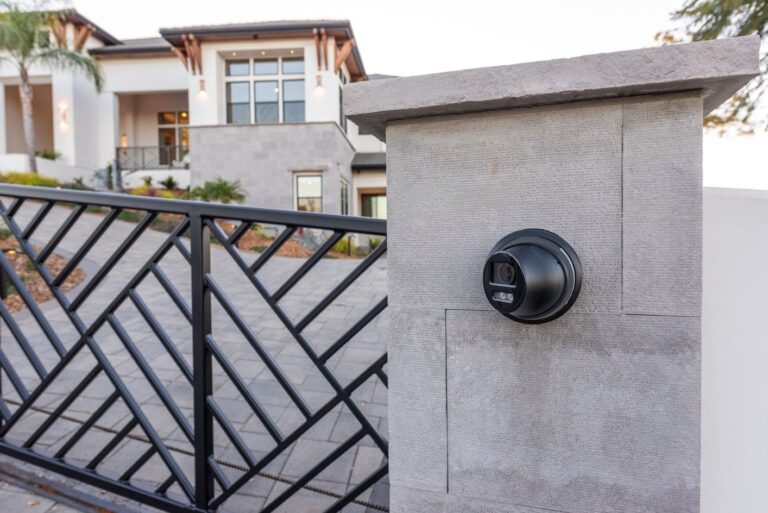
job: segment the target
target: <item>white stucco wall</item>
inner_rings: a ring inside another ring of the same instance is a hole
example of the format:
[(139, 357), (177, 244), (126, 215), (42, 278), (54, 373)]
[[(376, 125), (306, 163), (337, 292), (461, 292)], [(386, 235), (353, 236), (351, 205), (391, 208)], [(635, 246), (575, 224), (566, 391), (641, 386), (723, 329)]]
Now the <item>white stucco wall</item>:
[(768, 512), (768, 392), (768, 238), (765, 231), (768, 218), (768, 191), (706, 188), (704, 192), (704, 245), (702, 393), (702, 492), (701, 513)]

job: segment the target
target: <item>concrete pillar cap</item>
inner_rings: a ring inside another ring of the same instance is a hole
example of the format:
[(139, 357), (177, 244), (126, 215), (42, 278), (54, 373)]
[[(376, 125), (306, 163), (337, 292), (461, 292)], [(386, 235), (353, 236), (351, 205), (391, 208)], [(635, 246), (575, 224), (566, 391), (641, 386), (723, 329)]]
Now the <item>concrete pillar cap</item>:
[(354, 83), (344, 87), (343, 101), (344, 111), (349, 119), (384, 140), (387, 124), (392, 121), (432, 116), (458, 114), (630, 96), (701, 90), (704, 96), (704, 115), (712, 111), (759, 73), (760, 38), (755, 35), (741, 37), (536, 62)]

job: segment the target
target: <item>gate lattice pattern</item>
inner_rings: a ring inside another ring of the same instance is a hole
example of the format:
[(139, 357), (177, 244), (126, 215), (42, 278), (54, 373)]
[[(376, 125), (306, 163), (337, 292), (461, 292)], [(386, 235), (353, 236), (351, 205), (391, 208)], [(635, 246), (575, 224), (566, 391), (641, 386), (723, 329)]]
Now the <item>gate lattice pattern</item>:
[[(5, 255), (0, 251), (0, 268), (27, 308), (14, 314), (0, 301), (4, 339), (0, 348), (0, 367), (5, 385), (0, 400), (0, 452), (167, 511), (227, 511), (234, 498), (263, 486), (265, 478), (272, 486), (259, 511), (302, 511), (295, 499), (310, 492), (325, 498), (325, 511), (386, 511), (386, 499), (375, 501), (376, 490), (386, 489), (388, 447), (383, 423), (372, 421), (367, 401), (355, 396), (362, 390), (379, 390), (387, 385), (386, 353), (365, 345), (358, 353), (369, 357), (350, 366), (339, 357), (359, 339), (382, 339), (371, 327), (382, 321), (387, 302), (385, 292), (366, 285), (386, 262), (385, 222), (378, 220), (82, 192), (0, 185), (0, 215), (28, 259), (27, 268), (39, 274), (54, 299), (39, 306)], [(349, 234), (380, 237), (382, 243), (359, 260), (332, 259), (335, 245)], [(369, 472), (357, 464), (346, 484), (331, 486), (321, 479), (352, 453), (369, 461)], [(328, 430), (328, 419), (343, 417), (354, 426), (332, 442), (317, 444), (305, 440), (313, 430)], [(279, 472), (288, 455), (301, 449), (312, 454), (303, 470), (287, 478)], [(254, 254), (237, 248), (245, 236), (275, 229), (271, 243)], [(303, 259), (280, 257), (297, 236), (316, 242), (316, 249)], [(78, 266), (86, 267), (87, 280), (70, 290), (64, 286)], [(46, 264), (54, 252), (66, 255), (69, 262), (55, 272)], [(221, 279), (215, 267), (226, 266), (235, 278)], [(298, 373), (299, 361), (308, 362), (311, 372)], [(249, 511), (260, 505), (246, 494)], [(268, 279), (267, 270), (271, 265), (280, 271)], [(364, 295), (351, 309), (353, 293)], [(43, 224), (54, 225), (41, 237)], [(163, 234), (156, 231), (162, 213)]]

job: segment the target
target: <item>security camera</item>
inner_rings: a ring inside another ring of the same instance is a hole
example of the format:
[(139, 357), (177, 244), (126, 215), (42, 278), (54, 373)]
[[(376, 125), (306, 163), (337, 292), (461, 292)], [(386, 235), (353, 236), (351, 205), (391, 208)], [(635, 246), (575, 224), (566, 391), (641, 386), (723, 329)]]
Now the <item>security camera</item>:
[(483, 285), (488, 300), (494, 308), (509, 318), (522, 323), (536, 324), (550, 321), (564, 314), (576, 301), (581, 287), (582, 275), (580, 260), (572, 247), (559, 236), (549, 231), (537, 229), (527, 229), (514, 232), (501, 239), (492, 249), (486, 261), (483, 273)]

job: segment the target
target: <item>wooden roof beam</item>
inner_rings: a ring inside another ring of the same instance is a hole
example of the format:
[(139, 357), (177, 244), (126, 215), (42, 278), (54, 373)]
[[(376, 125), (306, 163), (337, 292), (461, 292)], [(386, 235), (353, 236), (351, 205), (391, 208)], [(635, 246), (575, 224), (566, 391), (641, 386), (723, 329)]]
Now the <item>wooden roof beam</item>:
[(340, 50), (337, 50), (335, 57), (334, 70), (335, 73), (338, 73), (344, 63), (350, 55), (355, 45), (354, 39), (350, 39), (345, 41)]

